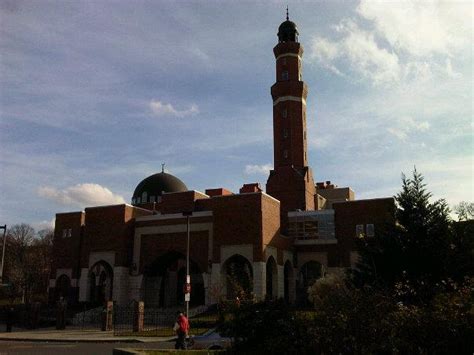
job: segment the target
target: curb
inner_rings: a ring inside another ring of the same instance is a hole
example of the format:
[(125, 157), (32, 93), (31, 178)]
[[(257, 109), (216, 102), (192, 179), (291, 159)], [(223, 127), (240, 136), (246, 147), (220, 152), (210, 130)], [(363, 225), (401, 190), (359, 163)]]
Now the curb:
[(143, 343), (160, 342), (164, 342), (171, 341), (175, 339), (174, 337), (166, 338), (152, 338), (148, 339), (126, 338), (122, 338), (118, 337), (116, 338), (94, 339), (90, 339), (66, 338), (62, 339), (54, 338), (43, 338), (45, 339), (37, 338), (32, 338), (24, 337), (20, 338), (16, 337), (11, 338), (9, 337), (0, 337), (0, 341), (12, 341), (35, 342), (54, 342), (77, 343)]
[[(0, 338), (0, 341), (12, 341), (35, 342), (55, 342), (78, 343), (113, 343), (117, 342), (132, 343), (146, 343), (146, 341), (142, 341), (137, 339), (73, 339), (69, 338), (61, 339), (49, 339), (27, 338)], [(160, 341), (166, 341), (164, 340), (157, 340)]]
[(114, 348), (113, 351), (113, 355), (133, 355), (142, 354), (144, 353), (130, 348)]

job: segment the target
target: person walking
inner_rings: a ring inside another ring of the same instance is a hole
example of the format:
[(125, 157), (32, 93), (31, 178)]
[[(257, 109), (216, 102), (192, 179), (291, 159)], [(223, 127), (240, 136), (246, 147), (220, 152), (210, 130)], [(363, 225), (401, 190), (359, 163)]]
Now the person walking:
[(189, 323), (188, 319), (184, 314), (182, 311), (178, 311), (177, 314), (177, 319), (173, 328), (176, 332), (177, 336), (176, 344), (175, 345), (175, 349), (187, 349), (186, 340), (187, 335), (188, 337), (189, 329)]

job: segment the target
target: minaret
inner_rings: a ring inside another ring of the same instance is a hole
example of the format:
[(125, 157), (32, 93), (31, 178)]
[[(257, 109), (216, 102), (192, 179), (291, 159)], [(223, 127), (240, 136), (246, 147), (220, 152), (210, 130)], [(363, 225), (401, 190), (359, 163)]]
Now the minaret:
[(287, 19), (279, 26), (278, 35), (279, 42), (273, 49), (276, 60), (276, 83), (270, 88), (273, 100), (274, 166), (267, 181), (266, 189), (267, 193), (279, 200), (281, 204), (281, 210), (282, 224), (286, 226), (287, 212), (297, 210), (315, 210), (314, 197), (316, 192), (311, 169), (308, 165), (307, 155), (306, 110), (307, 85), (302, 81), (302, 62), (303, 48), (298, 41), (298, 32), (296, 24), (289, 20), (287, 10)]

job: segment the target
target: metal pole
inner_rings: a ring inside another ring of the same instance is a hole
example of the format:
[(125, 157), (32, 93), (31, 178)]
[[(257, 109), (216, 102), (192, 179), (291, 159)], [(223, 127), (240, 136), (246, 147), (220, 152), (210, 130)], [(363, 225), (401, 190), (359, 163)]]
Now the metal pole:
[[(190, 246), (190, 216), (188, 213), (187, 218), (187, 241), (186, 270), (186, 283), (190, 283), (189, 263), (189, 256), (190, 250), (189, 252)], [(189, 300), (186, 300), (186, 317), (190, 318), (189, 317)]]
[(0, 272), (0, 285), (3, 284), (3, 277), (4, 261), (5, 257), (6, 241), (6, 229), (7, 225), (5, 224), (4, 226), (0, 226), (0, 229), (2, 229), (4, 230), (3, 237), (3, 245), (2, 256)]

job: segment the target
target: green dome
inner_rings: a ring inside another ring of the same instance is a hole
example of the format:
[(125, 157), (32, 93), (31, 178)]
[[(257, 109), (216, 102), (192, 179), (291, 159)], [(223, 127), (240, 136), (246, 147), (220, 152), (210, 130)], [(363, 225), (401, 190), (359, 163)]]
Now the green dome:
[(161, 172), (150, 176), (141, 181), (137, 186), (133, 194), (132, 201), (133, 206), (147, 203), (159, 202), (163, 193), (189, 191), (186, 186), (181, 180), (174, 176), (165, 172)]

